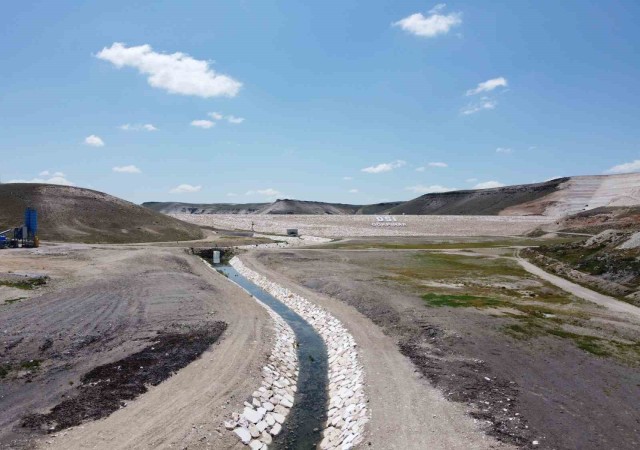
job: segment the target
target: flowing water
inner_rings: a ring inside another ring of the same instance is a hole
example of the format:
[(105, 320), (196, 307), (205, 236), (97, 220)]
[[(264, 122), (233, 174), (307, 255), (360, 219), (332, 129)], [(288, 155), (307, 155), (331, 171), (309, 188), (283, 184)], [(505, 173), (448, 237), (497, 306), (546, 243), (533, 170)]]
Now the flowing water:
[(294, 332), (298, 343), (297, 354), (299, 362), (299, 371), (297, 389), (294, 404), (283, 426), (283, 431), (274, 441), (270, 448), (288, 449), (314, 449), (322, 438), (321, 431), (327, 418), (328, 388), (328, 370), (327, 351), (323, 340), (314, 328), (299, 315), (274, 297), (247, 279), (230, 266), (214, 266), (217, 270), (242, 287), (252, 295), (275, 311), (290, 325)]

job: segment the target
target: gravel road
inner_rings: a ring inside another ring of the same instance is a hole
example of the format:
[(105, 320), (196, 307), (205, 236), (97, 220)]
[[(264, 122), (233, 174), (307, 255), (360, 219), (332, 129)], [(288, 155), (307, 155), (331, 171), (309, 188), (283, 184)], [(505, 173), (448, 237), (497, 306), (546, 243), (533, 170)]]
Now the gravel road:
[(585, 300), (595, 303), (612, 311), (632, 317), (636, 319), (640, 319), (640, 308), (616, 299), (612, 297), (599, 293), (555, 275), (549, 273), (518, 256), (517, 258), (518, 263), (528, 272), (537, 276), (574, 295)]

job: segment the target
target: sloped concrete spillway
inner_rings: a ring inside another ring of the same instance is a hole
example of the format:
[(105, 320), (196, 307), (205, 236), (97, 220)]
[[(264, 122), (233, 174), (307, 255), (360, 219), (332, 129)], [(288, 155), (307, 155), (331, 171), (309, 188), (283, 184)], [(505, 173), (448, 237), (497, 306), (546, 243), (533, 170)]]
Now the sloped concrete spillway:
[(313, 449), (320, 443), (325, 423), (327, 419), (328, 391), (328, 360), (326, 346), (320, 334), (306, 321), (302, 317), (271, 295), (244, 277), (235, 268), (228, 266), (215, 266), (216, 270), (224, 274), (232, 281), (238, 284), (256, 298), (274, 311), (293, 329), (297, 342), (297, 353), (299, 364), (298, 382), (293, 406), (283, 425), (282, 433), (275, 437), (269, 448), (292, 449)]

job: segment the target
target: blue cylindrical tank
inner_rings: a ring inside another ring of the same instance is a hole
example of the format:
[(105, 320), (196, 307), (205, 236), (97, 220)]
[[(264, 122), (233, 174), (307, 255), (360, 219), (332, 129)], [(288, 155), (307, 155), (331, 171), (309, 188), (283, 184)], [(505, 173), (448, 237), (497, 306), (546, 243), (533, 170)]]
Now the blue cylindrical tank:
[(27, 228), (27, 233), (32, 237), (37, 235), (38, 228), (37, 213), (36, 209), (30, 208), (26, 208), (25, 213), (25, 218), (24, 223)]

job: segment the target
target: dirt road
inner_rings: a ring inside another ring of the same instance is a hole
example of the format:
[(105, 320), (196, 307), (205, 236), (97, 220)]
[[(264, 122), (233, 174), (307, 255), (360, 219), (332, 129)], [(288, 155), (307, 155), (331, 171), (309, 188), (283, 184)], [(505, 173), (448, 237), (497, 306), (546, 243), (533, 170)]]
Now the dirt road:
[(447, 401), (442, 394), (418, 374), (408, 359), (401, 354), (394, 339), (384, 334), (381, 329), (354, 308), (335, 299), (299, 285), (268, 264), (254, 252), (240, 257), (247, 266), (325, 308), (341, 321), (349, 330), (356, 340), (365, 370), (367, 393), (372, 417), (362, 448), (385, 449), (471, 449), (510, 448), (483, 433), (473, 419), (467, 416), (464, 406)]
[[(177, 446), (193, 448), (233, 448), (238, 442), (220, 426), (231, 411), (238, 410), (259, 382), (260, 368), (271, 347), (270, 320), (264, 310), (250, 297), (181, 249), (149, 247), (135, 248), (112, 246), (64, 246), (37, 251), (6, 251), (0, 261), (0, 271), (36, 271), (48, 274), (51, 279), (47, 286), (29, 292), (30, 297), (14, 303), (0, 306), (2, 363), (11, 362), (14, 368), (26, 361), (38, 361), (38, 366), (29, 370), (12, 368), (2, 381), (2, 394), (0, 398), (0, 448), (32, 448), (38, 444), (50, 448), (151, 448)], [(73, 397), (82, 375), (98, 365), (117, 361), (147, 346), (159, 331), (170, 329), (188, 329), (212, 321), (224, 322), (228, 325), (220, 340), (195, 361), (170, 378), (106, 418), (49, 435), (19, 427), (21, 417), (30, 412), (44, 412), (66, 398)]]
[(580, 298), (597, 304), (615, 312), (627, 315), (640, 320), (640, 308), (616, 299), (612, 297), (596, 292), (560, 277), (549, 273), (518, 256), (517, 261), (526, 271), (537, 276), (570, 293)]

